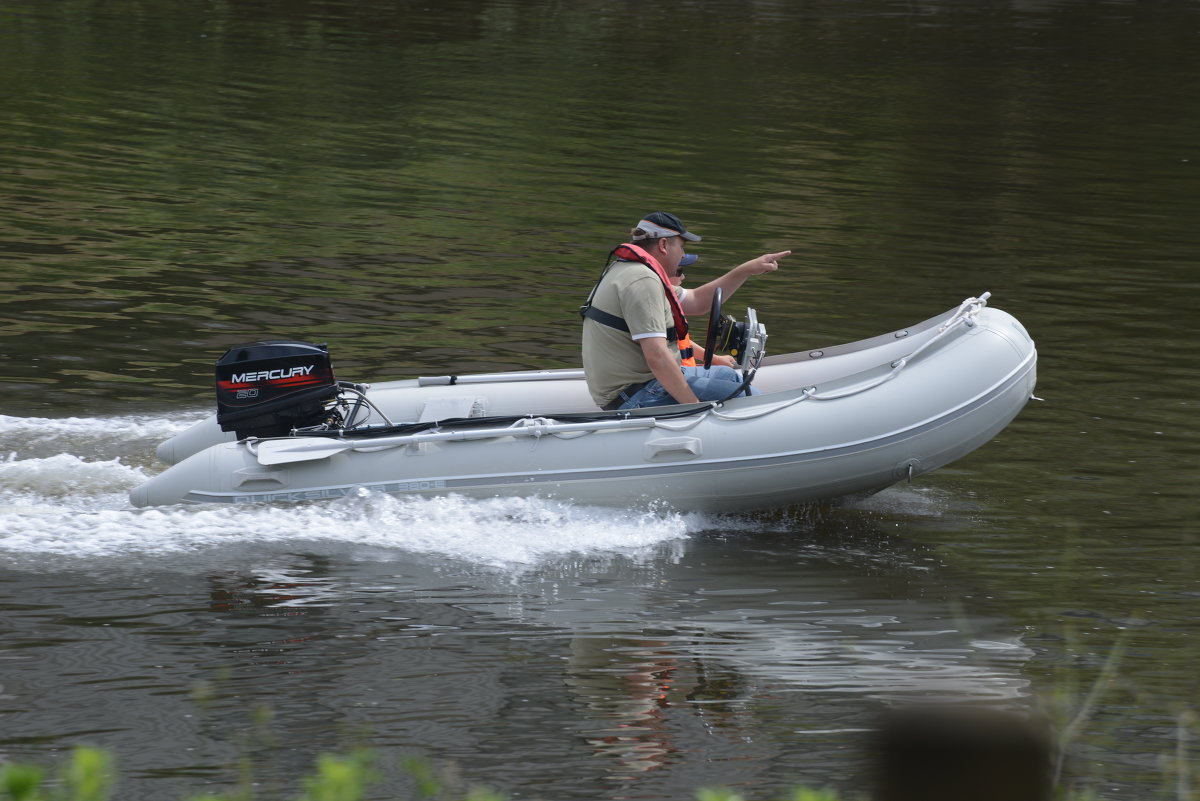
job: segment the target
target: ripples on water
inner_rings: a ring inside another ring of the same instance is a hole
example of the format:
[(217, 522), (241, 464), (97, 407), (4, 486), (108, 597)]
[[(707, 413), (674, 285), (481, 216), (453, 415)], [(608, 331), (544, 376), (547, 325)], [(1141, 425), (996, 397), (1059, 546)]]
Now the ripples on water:
[[(329, 749), (329, 727), (368, 726), (375, 747), (460, 753), (464, 743), (478, 743), (468, 762), (481, 779), (503, 781), (513, 755), (532, 748), (544, 772), (571, 771), (562, 798), (595, 781), (645, 784), (647, 770), (684, 763), (699, 771), (688, 781), (727, 782), (742, 769), (711, 758), (714, 737), (734, 760), (791, 759), (767, 744), (787, 732), (824, 747), (855, 736), (868, 722), (834, 699), (892, 700), (916, 694), (1012, 701), (1026, 694), (1018, 669), (1031, 655), (1009, 626), (976, 619), (965, 630), (940, 602), (907, 600), (912, 585), (930, 583), (928, 557), (881, 544), (877, 532), (849, 533), (832, 543), (794, 541), (803, 517), (719, 520), (678, 513), (622, 513), (534, 499), (411, 499), (384, 495), (278, 507), (130, 509), (124, 494), (158, 467), (144, 461), (154, 442), (186, 428), (195, 417), (0, 418), (0, 559), (27, 591), (6, 603), (10, 636), (37, 658), (9, 660), (4, 690), (22, 706), (8, 709), (9, 752), (23, 754), (14, 737), (57, 743), (100, 736), (131, 767), (159, 772), (156, 792), (187, 784), (176, 770), (222, 782), (221, 756), (229, 748), (224, 728), (245, 729), (247, 698), (268, 704), (287, 720), (290, 750)], [(264, 741), (247, 744), (263, 772), (305, 770)], [(928, 495), (900, 495), (877, 502), (917, 513), (936, 511), (940, 502)], [(38, 675), (56, 676), (52, 695), (37, 696)], [(165, 752), (146, 742), (146, 726), (172, 743)], [(545, 743), (545, 726), (565, 728), (572, 738)], [(82, 718), (64, 713), (85, 696), (92, 712)], [(194, 750), (198, 761), (184, 770), (176, 756)], [(485, 743), (502, 732), (508, 749), (498, 751)], [(670, 773), (649, 781), (673, 793)], [(788, 541), (786, 561), (773, 538)]]
[(75, 418), (56, 419), (0, 417), (0, 442), (10, 455), (0, 464), (0, 495), (4, 503), (0, 526), (0, 548), (10, 556), (48, 554), (77, 558), (162, 556), (235, 546), (309, 541), (395, 548), (497, 566), (529, 564), (557, 555), (641, 548), (682, 537), (701, 527), (701, 519), (672, 514), (644, 515), (596, 510), (536, 499), (498, 499), (478, 502), (460, 498), (405, 499), (393, 496), (353, 498), (329, 504), (261, 506), (234, 509), (199, 507), (135, 510), (128, 505), (127, 492), (161, 468), (143, 463), (157, 442), (189, 427), (196, 417)]

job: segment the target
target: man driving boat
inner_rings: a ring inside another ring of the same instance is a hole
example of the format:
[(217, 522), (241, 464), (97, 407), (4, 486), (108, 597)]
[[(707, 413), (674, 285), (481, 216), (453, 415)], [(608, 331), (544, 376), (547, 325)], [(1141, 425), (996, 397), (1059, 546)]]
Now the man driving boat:
[(655, 212), (642, 219), (631, 231), (630, 241), (613, 249), (612, 259), (584, 307), (582, 361), (590, 393), (597, 404), (606, 410), (625, 409), (726, 399), (743, 381), (732, 367), (714, 365), (710, 368), (682, 366), (677, 341), (687, 330), (687, 314), (707, 313), (717, 287), (727, 299), (751, 276), (775, 271), (790, 251), (765, 254), (737, 266), (720, 277), (690, 291), (670, 284), (672, 278), (685, 254), (685, 242), (699, 242), (701, 237), (688, 231), (676, 215), (664, 212)]

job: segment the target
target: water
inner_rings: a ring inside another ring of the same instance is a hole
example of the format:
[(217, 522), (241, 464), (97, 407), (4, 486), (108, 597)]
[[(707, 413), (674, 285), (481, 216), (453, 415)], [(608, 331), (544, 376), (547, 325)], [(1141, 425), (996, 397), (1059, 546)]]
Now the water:
[[(232, 780), (235, 754), (250, 752), (263, 782), (284, 785), (316, 752), (353, 745), (359, 731), (383, 754), (425, 753), (461, 762), (464, 774), (534, 796), (583, 797), (597, 786), (671, 796), (693, 782), (734, 782), (769, 788), (787, 776), (834, 783), (848, 767), (813, 764), (796, 747), (853, 751), (864, 728), (864, 707), (933, 694), (1014, 703), (1028, 696), (1030, 682), (1020, 670), (1034, 655), (1010, 622), (981, 615), (959, 621), (933, 556), (857, 515), (723, 522), (680, 513), (637, 514), (528, 500), (358, 498), (326, 504), (230, 510), (130, 510), (120, 494), (140, 480), (147, 468), (61, 454), (18, 458), (0, 465), (5, 497), (2, 538), (6, 585), (5, 750), (12, 756), (55, 753), (73, 742), (100, 742), (116, 750), (133, 777), (132, 796), (148, 797)], [(97, 452), (126, 450), (139, 419), (7, 420), (3, 429), (25, 453), (78, 442)], [(912, 490), (893, 493), (889, 503), (922, 515), (944, 501)], [(274, 710), (274, 723), (257, 732), (252, 711), (259, 706)], [(789, 768), (778, 780), (760, 775), (768, 762)]]
[[(1193, 316), (1198, 280), (1200, 9), (1191, 4), (1061, 1), (980, 4), (926, 2), (692, 3), (668, 10), (604, 2), (215, 2), (172, 9), (141, 2), (13, 2), (0, 11), (0, 360), (0, 758), (51, 763), (78, 742), (112, 748), (123, 769), (122, 799), (159, 799), (234, 786), (239, 756), (249, 754), (264, 798), (288, 798), (316, 755), (366, 742), (381, 754), (384, 798), (403, 785), (395, 761), (412, 752), (520, 798), (682, 798), (700, 784), (728, 784), (751, 798), (778, 797), (795, 782), (862, 790), (863, 734), (883, 704), (931, 693), (1045, 710), (1063, 728), (1095, 688), (1097, 704), (1072, 732), (1065, 781), (1113, 799), (1168, 794), (1195, 761), (1197, 389)], [(1026, 325), (1040, 346), (1039, 397), (993, 442), (963, 461), (850, 508), (728, 519), (675, 512), (627, 513), (540, 501), (355, 499), (285, 508), (131, 510), (124, 493), (158, 469), (152, 446), (210, 411), (212, 362), (230, 345), (267, 336), (329, 341), (340, 377), (375, 380), (434, 373), (575, 366), (579, 304), (622, 231), (654, 208), (671, 209), (705, 237), (693, 281), (766, 250), (794, 249), (780, 273), (750, 281), (731, 306), (754, 305), (778, 352), (825, 346), (916, 322), (985, 290)]]

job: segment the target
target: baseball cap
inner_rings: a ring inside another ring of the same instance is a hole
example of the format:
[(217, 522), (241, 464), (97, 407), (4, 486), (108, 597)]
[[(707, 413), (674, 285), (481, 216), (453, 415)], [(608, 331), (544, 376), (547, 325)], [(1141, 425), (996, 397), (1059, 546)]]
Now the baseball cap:
[(695, 254), (685, 254), (682, 258), (679, 264), (679, 268), (685, 268), (690, 266), (699, 260), (699, 256)]
[(687, 231), (684, 225), (678, 217), (672, 214), (659, 211), (645, 216), (635, 227), (632, 233), (632, 241), (679, 236), (690, 242), (701, 242), (701, 237)]

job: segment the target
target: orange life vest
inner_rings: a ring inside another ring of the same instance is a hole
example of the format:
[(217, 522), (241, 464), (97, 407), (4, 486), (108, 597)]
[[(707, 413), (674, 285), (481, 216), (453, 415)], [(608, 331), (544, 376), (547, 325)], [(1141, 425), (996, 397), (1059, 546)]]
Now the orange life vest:
[(680, 353), (682, 358), (681, 363), (682, 366), (697, 366), (697, 362), (695, 354), (695, 350), (690, 336), (685, 334), (678, 342)]

